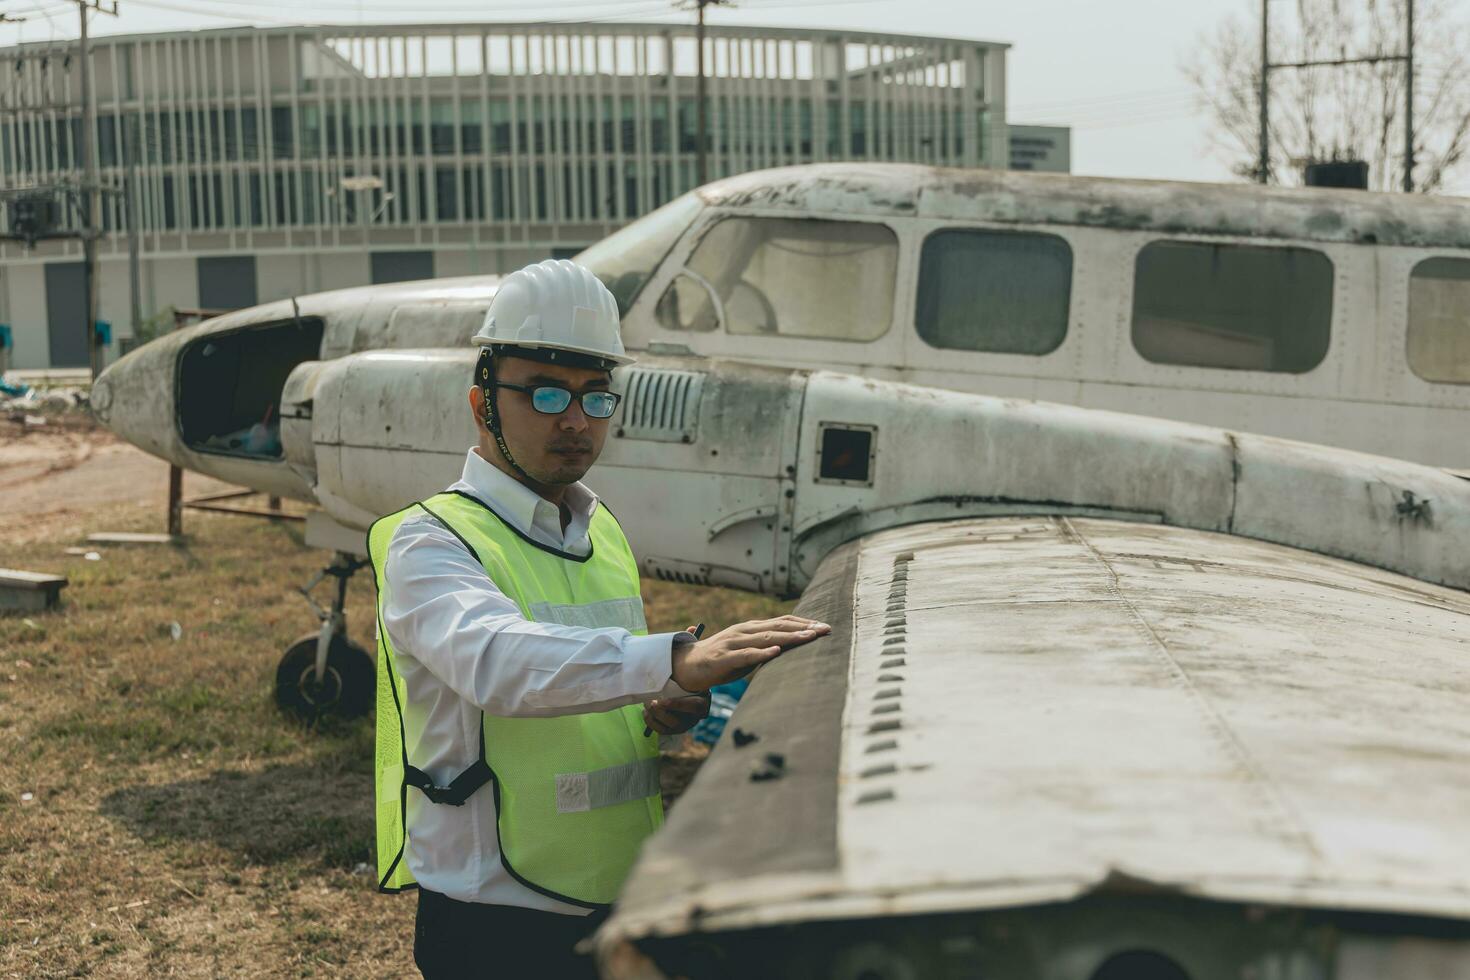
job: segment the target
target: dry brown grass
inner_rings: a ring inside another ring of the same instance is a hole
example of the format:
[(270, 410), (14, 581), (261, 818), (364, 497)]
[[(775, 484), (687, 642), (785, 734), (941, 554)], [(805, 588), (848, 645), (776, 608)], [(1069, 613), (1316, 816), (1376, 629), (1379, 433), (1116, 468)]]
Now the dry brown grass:
[[(279, 715), (269, 695), (277, 658), (315, 622), (292, 587), (307, 580), (325, 556), (303, 546), (299, 526), (190, 513), (186, 546), (106, 550), (101, 562), (63, 556), (68, 539), (0, 545), (3, 566), (63, 571), (72, 578), (60, 611), (0, 620), (0, 976), (392, 976), (411, 972), (412, 898), (379, 896), (372, 887), (371, 721), (322, 724), (310, 732)], [(657, 631), (704, 620), (712, 627), (789, 608), (758, 596), (649, 582), (645, 583), (650, 626)], [(349, 594), (349, 628), (358, 643), (370, 641), (372, 590), (367, 575), (358, 575)], [(156, 530), (157, 515), (121, 506), (94, 515), (93, 528)], [(679, 780), (697, 764), (701, 752), (671, 743)], [(183, 629), (178, 642), (169, 633), (174, 621)]]

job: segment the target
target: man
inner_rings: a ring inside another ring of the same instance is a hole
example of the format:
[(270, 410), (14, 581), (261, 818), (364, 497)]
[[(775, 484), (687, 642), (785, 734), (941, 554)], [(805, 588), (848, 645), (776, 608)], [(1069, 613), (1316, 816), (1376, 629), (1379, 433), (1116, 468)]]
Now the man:
[(613, 900), (642, 842), (662, 821), (656, 732), (684, 732), (708, 711), (708, 690), (828, 631), (826, 625), (792, 616), (739, 624), (701, 641), (689, 633), (646, 635), (635, 560), (615, 518), (580, 480), (600, 454), (619, 396), (610, 390), (612, 367), (632, 361), (623, 351), (615, 300), (591, 272), (563, 259), (529, 266), (502, 282), (475, 342), (481, 348), (468, 403), (479, 433), (459, 481), (444, 492), (378, 521), (368, 535), (379, 594), (379, 682), (376, 753), (379, 887), (391, 891), (420, 887), (414, 959), (425, 976), (595, 977), (590, 961), (571, 952)]

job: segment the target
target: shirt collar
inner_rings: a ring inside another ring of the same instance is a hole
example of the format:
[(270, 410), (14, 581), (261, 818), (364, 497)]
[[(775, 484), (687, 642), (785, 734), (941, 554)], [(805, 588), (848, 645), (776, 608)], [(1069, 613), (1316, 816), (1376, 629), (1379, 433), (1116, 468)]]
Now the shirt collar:
[[(523, 534), (532, 534), (535, 527), (561, 538), (560, 515), (556, 506), (492, 464), (472, 448), (467, 454), (460, 482), (473, 494), (491, 506)], [(567, 487), (564, 499), (571, 516), (565, 532), (563, 547), (573, 551), (585, 551), (585, 541), (589, 524), (598, 502), (597, 496), (583, 483), (579, 481)]]

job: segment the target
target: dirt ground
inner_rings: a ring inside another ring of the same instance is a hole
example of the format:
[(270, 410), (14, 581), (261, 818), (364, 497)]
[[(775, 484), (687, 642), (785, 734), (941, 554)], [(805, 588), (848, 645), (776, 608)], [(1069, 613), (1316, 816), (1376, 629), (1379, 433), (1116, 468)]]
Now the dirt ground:
[[(300, 525), (194, 512), (185, 515), (186, 540), (178, 546), (98, 547), (96, 560), (65, 552), (91, 530), (161, 531), (167, 466), (96, 431), (0, 432), (0, 566), (64, 573), (71, 580), (59, 610), (0, 617), (0, 962), (0, 977), (411, 976), (412, 896), (381, 896), (373, 889), (372, 719), (301, 726), (276, 710), (271, 689), (280, 652), (315, 625), (296, 588), (323, 564), (323, 554), (303, 546)], [(655, 630), (771, 615), (790, 607), (744, 593), (644, 582), (648, 619)], [(361, 574), (352, 581), (348, 604), (349, 635), (358, 645), (371, 646), (372, 584)], [(696, 770), (704, 750), (671, 738), (666, 745), (665, 789), (673, 793)], [(189, 493), (211, 489), (211, 481), (189, 478)]]
[[(76, 536), (98, 509), (156, 513), (159, 531), (164, 530), (169, 465), (139, 450), (84, 420), (52, 416), (40, 427), (0, 417), (0, 546), (57, 535)], [(225, 484), (197, 474), (185, 474), (185, 495), (209, 492), (225, 488)], [(88, 531), (107, 530), (99, 526), (86, 526)]]

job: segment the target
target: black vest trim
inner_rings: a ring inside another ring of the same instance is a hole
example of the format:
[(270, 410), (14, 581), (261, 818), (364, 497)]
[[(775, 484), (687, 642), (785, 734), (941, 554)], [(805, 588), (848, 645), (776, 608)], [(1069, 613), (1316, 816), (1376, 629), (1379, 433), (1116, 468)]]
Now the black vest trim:
[[(378, 885), (379, 892), (394, 893), (418, 888), (417, 882), (401, 887), (391, 887), (385, 883), (392, 877), (403, 857), (407, 842), (406, 819), (406, 784), (400, 783), (400, 847)], [(389, 671), (389, 687), (393, 698), (400, 731), (400, 749), (403, 767), (408, 768), (402, 706), (398, 699), (397, 686), (392, 675), (391, 662), (384, 656), (384, 664)], [(385, 636), (381, 613), (381, 595), (377, 596), (376, 617), (380, 640)], [(372, 559), (371, 534), (378, 521), (374, 521), (366, 535), (367, 552)], [(375, 592), (381, 592), (375, 569), (374, 580)], [(386, 554), (383, 558), (384, 575), (386, 575)]]
[[(541, 550), (566, 560), (584, 564), (593, 557), (594, 548), (590, 535), (590, 520), (589, 524), (589, 549), (586, 556), (578, 555), (547, 545), (528, 536), (486, 502), (467, 492), (454, 489), (450, 489), (443, 492), (459, 496), (472, 502), (489, 512), (507, 528), (527, 543)], [(596, 510), (592, 515), (595, 519)]]

